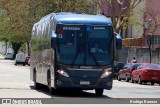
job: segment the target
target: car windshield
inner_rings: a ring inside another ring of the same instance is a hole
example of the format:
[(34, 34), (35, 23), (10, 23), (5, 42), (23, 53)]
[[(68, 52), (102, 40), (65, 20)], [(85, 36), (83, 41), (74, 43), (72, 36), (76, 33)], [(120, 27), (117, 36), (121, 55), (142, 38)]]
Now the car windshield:
[(146, 68), (151, 69), (160, 70), (160, 66), (152, 64), (148, 64), (147, 63)]
[(111, 64), (111, 62), (113, 58), (113, 42), (112, 27), (110, 26), (72, 26), (62, 25), (64, 26), (59, 26), (57, 31), (58, 43), (58, 62), (60, 62), (64, 64), (79, 65), (102, 65), (106, 65)]

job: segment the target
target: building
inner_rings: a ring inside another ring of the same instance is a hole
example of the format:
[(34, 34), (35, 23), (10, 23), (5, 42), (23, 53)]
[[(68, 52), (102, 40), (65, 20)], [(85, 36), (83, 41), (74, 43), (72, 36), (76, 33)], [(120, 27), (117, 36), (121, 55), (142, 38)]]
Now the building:
[[(160, 5), (160, 0), (143, 0), (133, 9), (133, 13), (130, 17), (131, 20), (129, 21), (130, 23), (128, 24), (126, 29), (122, 29), (121, 32), (122, 30), (121, 34), (123, 38), (123, 46), (124, 46), (123, 50), (122, 50), (118, 52), (121, 59), (118, 60), (125, 59), (127, 63), (128, 61), (127, 62), (128, 59), (130, 63), (130, 60), (134, 57), (136, 57), (137, 61), (140, 62), (150, 62), (150, 58), (153, 63), (155, 63), (160, 64), (160, 21), (160, 8), (159, 3)], [(98, 8), (98, 13), (101, 13), (100, 9), (101, 10), (103, 9), (106, 16), (111, 17), (111, 12), (107, 5), (103, 1), (102, 6), (104, 7), (101, 9)], [(112, 0), (115, 1), (115, 9), (114, 7), (116, 17), (119, 12), (119, 6), (118, 8), (116, 1), (118, 0)], [(125, 0), (125, 2), (124, 6), (126, 6), (129, 0)], [(149, 47), (149, 42), (151, 46), (151, 48), (149, 48)], [(123, 17), (123, 14), (120, 16)], [(148, 50), (150, 49), (151, 51)]]
[[(133, 16), (137, 22), (137, 24), (130, 24), (128, 28), (129, 36), (126, 37), (123, 41), (123, 45), (126, 46), (133, 46), (147, 48), (150, 43), (152, 46), (152, 48), (159, 48), (160, 46), (160, 8), (159, 3), (160, 5), (160, 0), (145, 0), (143, 1), (137, 5), (137, 6), (133, 11)], [(148, 40), (150, 41), (147, 41)]]

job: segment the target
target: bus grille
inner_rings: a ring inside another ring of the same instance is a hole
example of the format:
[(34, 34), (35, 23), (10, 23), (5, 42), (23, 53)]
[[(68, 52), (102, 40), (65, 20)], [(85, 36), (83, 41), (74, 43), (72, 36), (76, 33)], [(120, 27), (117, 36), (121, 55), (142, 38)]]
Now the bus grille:
[(82, 78), (97, 78), (101, 76), (103, 70), (69, 70), (69, 74), (73, 77)]

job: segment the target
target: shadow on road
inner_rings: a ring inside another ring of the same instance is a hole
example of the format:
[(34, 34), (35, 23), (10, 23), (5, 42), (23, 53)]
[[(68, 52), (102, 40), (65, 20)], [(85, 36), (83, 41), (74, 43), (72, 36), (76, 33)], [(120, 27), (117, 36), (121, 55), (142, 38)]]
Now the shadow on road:
[(35, 86), (30, 86), (30, 88), (43, 93), (49, 96), (51, 96), (51, 98), (54, 97), (60, 97), (75, 98), (110, 98), (110, 97), (105, 95), (101, 96), (98, 96), (94, 93), (89, 92), (89, 91), (75, 90), (71, 89), (73, 90), (66, 89), (56, 90), (54, 94), (55, 95), (52, 95), (50, 94), (47, 86), (43, 86), (38, 90), (33, 87)]

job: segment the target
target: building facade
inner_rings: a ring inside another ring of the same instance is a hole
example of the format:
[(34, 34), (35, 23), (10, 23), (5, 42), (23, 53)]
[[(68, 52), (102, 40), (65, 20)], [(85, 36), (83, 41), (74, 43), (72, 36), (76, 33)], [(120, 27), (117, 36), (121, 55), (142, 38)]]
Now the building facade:
[(137, 23), (135, 24), (129, 24), (128, 30), (129, 34), (130, 35), (125, 38), (124, 37), (123, 44), (125, 46), (136, 46), (146, 48), (148, 48), (149, 44), (152, 45), (152, 48), (160, 48), (160, 4), (160, 0), (145, 0), (143, 1), (137, 5), (137, 6), (133, 11), (133, 16)]

